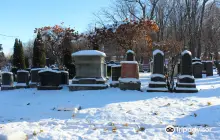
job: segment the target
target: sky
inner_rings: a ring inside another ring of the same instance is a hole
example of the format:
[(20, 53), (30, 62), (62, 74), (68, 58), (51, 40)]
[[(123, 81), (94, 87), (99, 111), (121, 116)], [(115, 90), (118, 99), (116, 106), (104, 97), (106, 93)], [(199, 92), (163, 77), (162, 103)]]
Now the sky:
[[(47, 26), (52, 26), (64, 22), (64, 26), (69, 26), (80, 32), (88, 31), (89, 24), (95, 24), (96, 17), (95, 19), (94, 13), (98, 13), (102, 8), (107, 8), (111, 4), (111, 0), (1, 0), (0, 13), (0, 44), (2, 44), (4, 54), (13, 54), (13, 49), (14, 41), (17, 36), (20, 40), (24, 43), (35, 37), (34, 30), (36, 28)], [(13, 37), (8, 37), (2, 36), (2, 34), (9, 36)]]

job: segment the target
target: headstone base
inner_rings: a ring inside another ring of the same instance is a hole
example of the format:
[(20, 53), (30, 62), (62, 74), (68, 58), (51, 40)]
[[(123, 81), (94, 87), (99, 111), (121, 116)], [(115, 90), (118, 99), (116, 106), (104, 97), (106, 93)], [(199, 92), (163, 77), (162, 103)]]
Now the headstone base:
[(110, 83), (110, 87), (119, 87), (119, 81), (113, 81)]
[(2, 85), (1, 86), (1, 90), (12, 90), (16, 88), (14, 86)]
[(195, 80), (193, 76), (189, 75), (180, 75), (178, 78), (178, 82), (176, 84), (176, 89), (175, 87), (174, 92), (179, 93), (197, 93), (198, 91), (198, 89), (196, 87)]
[(29, 85), (30, 88), (37, 88), (38, 84), (39, 83), (33, 82), (32, 81)]
[(67, 87), (69, 87), (69, 91), (73, 91), (84, 90), (97, 90), (104, 89), (108, 88), (108, 85), (106, 84), (71, 84)]
[(151, 77), (151, 81), (149, 83), (147, 90), (147, 92), (168, 92), (168, 90), (165, 76), (161, 74), (152, 74)]
[(29, 86), (25, 83), (17, 83), (15, 87), (17, 88), (15, 89), (25, 88), (29, 88)]
[(37, 89), (40, 90), (60, 90), (64, 87), (60, 86), (37, 86)]
[(119, 81), (119, 88), (122, 90), (136, 90), (140, 91), (141, 89), (141, 83), (139, 79), (133, 78), (120, 78)]

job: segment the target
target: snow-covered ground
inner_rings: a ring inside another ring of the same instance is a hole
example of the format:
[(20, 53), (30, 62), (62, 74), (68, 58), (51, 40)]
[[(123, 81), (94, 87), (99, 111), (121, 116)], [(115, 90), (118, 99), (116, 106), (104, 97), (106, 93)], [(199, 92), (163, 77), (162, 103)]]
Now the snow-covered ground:
[[(0, 91), (0, 140), (23, 140), (27, 139), (40, 140), (110, 140), (139, 140), (143, 139), (150, 140), (165, 140), (170, 139), (175, 140), (184, 139), (189, 139), (220, 140), (220, 76), (215, 74), (214, 76), (201, 79), (196, 79), (197, 87), (200, 93), (153, 93), (134, 91), (122, 91), (117, 88), (110, 88), (103, 90), (69, 92), (67, 87), (59, 91), (39, 91), (36, 89), (21, 89), (10, 91)], [(211, 130), (210, 132), (196, 132), (192, 131), (183, 133), (174, 132), (173, 134), (166, 134), (165, 127), (169, 125), (173, 125), (177, 127), (192, 128)], [(146, 89), (150, 77), (150, 73), (140, 73), (143, 89)], [(76, 110), (79, 106), (81, 106), (81, 110)]]

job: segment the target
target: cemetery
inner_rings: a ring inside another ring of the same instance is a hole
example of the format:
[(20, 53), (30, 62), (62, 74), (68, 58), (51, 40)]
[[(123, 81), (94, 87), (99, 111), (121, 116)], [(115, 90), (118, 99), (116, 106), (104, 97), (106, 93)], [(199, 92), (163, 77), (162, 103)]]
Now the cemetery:
[(55, 1), (51, 2), (40, 0), (36, 3), (31, 1), (14, 1), (12, 6), (9, 1), (2, 1), (0, 29), (0, 140), (168, 140), (220, 140), (220, 135), (220, 24), (220, 9), (218, 1), (204, 0), (181, 0), (177, 1), (167, 0), (111, 0), (89, 1)]

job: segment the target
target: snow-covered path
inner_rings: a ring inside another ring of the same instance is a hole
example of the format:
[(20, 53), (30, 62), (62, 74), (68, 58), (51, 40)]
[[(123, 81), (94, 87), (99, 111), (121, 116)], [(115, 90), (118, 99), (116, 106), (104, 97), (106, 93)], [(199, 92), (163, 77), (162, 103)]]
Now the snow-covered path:
[[(22, 89), (10, 91), (0, 91), (0, 140), (8, 139), (13, 140), (23, 140), (26, 138), (36, 140), (76, 140), (92, 140), (101, 139), (106, 140), (117, 139), (134, 140), (147, 139), (151, 140), (168, 139), (220, 139), (220, 76), (214, 74), (214, 76), (196, 80), (197, 87), (200, 91), (196, 94), (164, 93), (153, 93), (134, 91), (122, 91), (117, 88), (109, 88), (105, 90), (69, 92), (67, 87), (59, 91), (39, 91), (35, 89)], [(187, 132), (183, 133), (175, 133), (170, 135), (165, 132), (166, 125), (172, 125), (189, 128), (193, 127), (200, 128), (209, 128), (212, 132), (207, 132), (191, 133)], [(143, 89), (145, 89), (148, 84), (150, 73), (140, 73)], [(74, 108), (80, 105), (82, 109), (78, 111)]]

